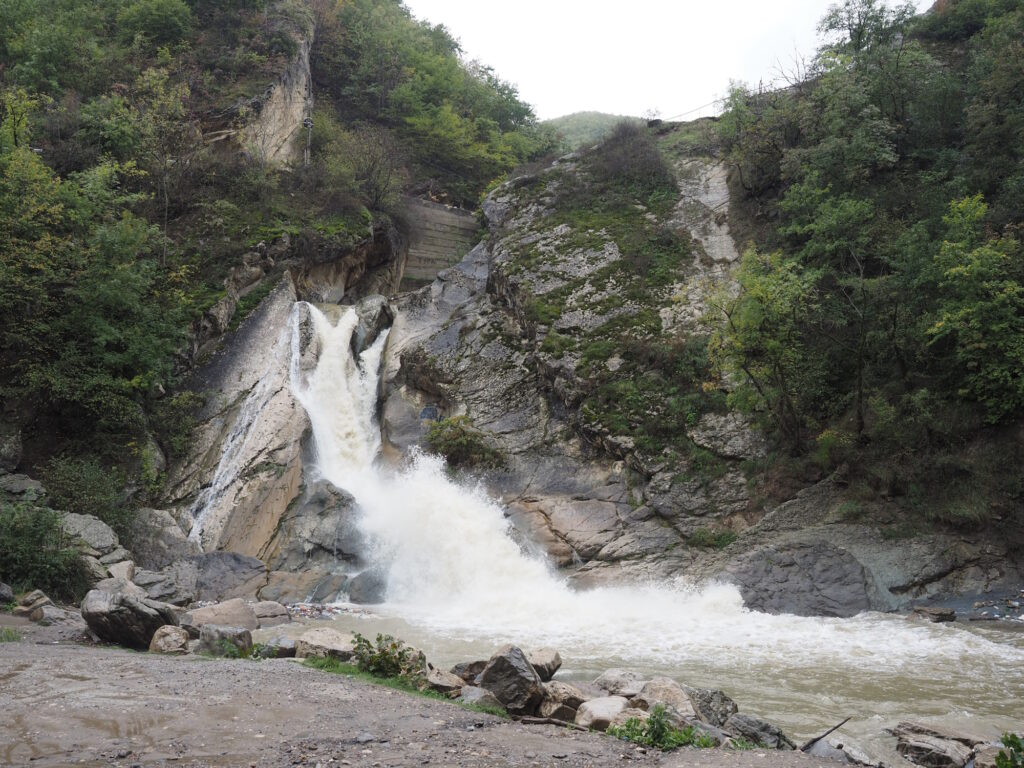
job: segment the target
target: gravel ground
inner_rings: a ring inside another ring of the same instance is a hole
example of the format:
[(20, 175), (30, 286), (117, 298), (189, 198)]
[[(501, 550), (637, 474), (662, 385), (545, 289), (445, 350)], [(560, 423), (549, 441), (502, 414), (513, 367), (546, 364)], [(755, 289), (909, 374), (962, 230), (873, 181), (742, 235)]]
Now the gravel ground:
[(58, 631), (22, 626), (23, 638), (18, 642), (0, 643), (0, 766), (317, 766), (604, 766), (621, 764), (750, 768), (808, 768), (829, 763), (800, 754), (754, 750), (742, 752), (686, 749), (671, 753), (648, 752), (609, 737), (553, 726), (528, 726), (467, 710), (455, 704), (420, 697), (303, 667), (292, 661), (239, 661), (168, 657), (71, 643)]

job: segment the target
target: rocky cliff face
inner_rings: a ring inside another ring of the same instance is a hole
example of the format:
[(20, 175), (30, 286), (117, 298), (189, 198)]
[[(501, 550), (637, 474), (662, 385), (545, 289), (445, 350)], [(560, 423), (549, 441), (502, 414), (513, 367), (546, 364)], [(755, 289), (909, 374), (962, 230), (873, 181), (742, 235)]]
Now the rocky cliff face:
[[(590, 173), (586, 155), (565, 158), (544, 171), (506, 183), (483, 204), (490, 237), (426, 288), (396, 297), (393, 311), (382, 298), (360, 302), (366, 337), (395, 316), (382, 375), (381, 418), (385, 456), (397, 460), (413, 446), (426, 447), (428, 427), (437, 419), (463, 415), (502, 459), (501, 466), (479, 476), (504, 504), (524, 547), (543, 551), (580, 586), (616, 580), (687, 575), (695, 580), (726, 579), (739, 585), (749, 606), (763, 610), (845, 616), (867, 609), (889, 610), (932, 595), (983, 590), (1019, 578), (1002, 543), (938, 532), (902, 540), (884, 534), (879, 522), (899, 514), (883, 506), (855, 516), (840, 476), (818, 483), (766, 513), (752, 504), (748, 475), (768, 451), (764, 440), (742, 417), (725, 406), (726, 383), (715, 378), (704, 353), (706, 306), (718, 292), (730, 291), (738, 253), (729, 231), (727, 174), (713, 158), (687, 156), (678, 164), (679, 194), (674, 202), (657, 209), (638, 203), (592, 218), (578, 196)], [(203, 513), (193, 535), (206, 550), (229, 550), (262, 559), (270, 572), (261, 594), (270, 600), (332, 599), (342, 591), (374, 599), (381, 585), (353, 520), (352, 498), (314, 476), (308, 419), (289, 389), (290, 361), (308, 369), (319, 354), (296, 299), (349, 300), (381, 284), (393, 292), (400, 261), (370, 244), (360, 256), (295, 262), (284, 280), (198, 378), (195, 387), (218, 393), (207, 405), (194, 455), (171, 471), (168, 501), (186, 530)]]
[[(463, 414), (506, 459), (505, 468), (487, 473), (486, 482), (504, 503), (526, 546), (541, 548), (578, 583), (685, 574), (697, 579), (724, 579), (738, 584), (751, 608), (814, 615), (851, 615), (866, 609), (889, 610), (936, 595), (985, 591), (1020, 579), (1004, 544), (976, 536), (936, 533), (895, 540), (884, 523), (900, 513), (883, 505), (858, 518), (839, 477), (817, 484), (764, 515), (751, 504), (747, 471), (767, 454), (764, 440), (737, 414), (727, 410), (720, 399), (692, 406), (676, 439), (663, 439), (649, 421), (615, 418), (638, 408), (654, 420), (672, 418), (664, 402), (680, 395), (677, 378), (660, 378), (656, 351), (636, 355), (659, 344), (684, 348), (708, 332), (701, 319), (715, 291), (729, 291), (738, 253), (728, 228), (728, 192), (725, 169), (711, 158), (687, 158), (679, 164), (680, 195), (671, 212), (662, 217), (638, 206), (636, 212), (658, 232), (667, 229), (690, 238), (689, 258), (679, 260), (667, 279), (640, 292), (623, 265), (628, 259), (612, 231), (565, 219), (561, 189), (587, 173), (584, 157), (570, 156), (537, 175), (513, 180), (491, 194), (484, 204), (491, 237), (427, 288), (401, 298), (387, 366), (381, 428), (394, 452), (423, 444), (431, 419)], [(697, 382), (698, 386), (728, 387), (726, 382)], [(661, 388), (651, 393), (643, 388), (646, 380)]]

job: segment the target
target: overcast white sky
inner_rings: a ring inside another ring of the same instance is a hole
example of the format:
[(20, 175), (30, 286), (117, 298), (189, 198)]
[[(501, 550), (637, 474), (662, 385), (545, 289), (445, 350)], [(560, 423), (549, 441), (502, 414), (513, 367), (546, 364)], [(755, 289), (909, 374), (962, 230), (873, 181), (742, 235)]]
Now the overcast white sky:
[[(516, 84), (523, 99), (532, 104), (541, 120), (586, 110), (638, 116), (655, 109), (666, 119), (694, 110), (724, 95), (731, 78), (752, 84), (775, 79), (778, 62), (789, 67), (797, 50), (809, 57), (817, 47), (816, 23), (832, 3), (828, 0), (630, 0), (615, 2), (578, 0), (404, 0), (416, 17), (445, 25), (461, 42), (466, 56), (492, 66), (500, 77)], [(923, 12), (933, 0), (915, 0)], [(687, 117), (713, 112), (708, 108)]]

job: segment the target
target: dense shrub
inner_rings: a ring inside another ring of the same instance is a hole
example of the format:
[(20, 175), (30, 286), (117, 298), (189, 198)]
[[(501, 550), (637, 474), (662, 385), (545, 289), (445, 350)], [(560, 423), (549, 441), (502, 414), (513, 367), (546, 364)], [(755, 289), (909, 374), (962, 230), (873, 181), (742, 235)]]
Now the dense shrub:
[(412, 684), (417, 685), (422, 682), (424, 671), (424, 660), (422, 654), (391, 635), (378, 634), (375, 643), (358, 633), (354, 633), (354, 658), (359, 669), (376, 677), (383, 678), (400, 678)]
[(75, 601), (83, 595), (88, 586), (87, 572), (78, 551), (72, 548), (61, 527), (59, 513), (49, 509), (26, 504), (16, 504), (0, 501), (0, 573), (0, 580), (9, 583), (16, 589), (41, 589), (52, 597)]
[(43, 478), (52, 506), (64, 511), (94, 516), (106, 523), (115, 531), (123, 542), (130, 540), (136, 510), (125, 500), (123, 492), (124, 478), (119, 472), (107, 470), (94, 458), (53, 458), (44, 470)]
[(635, 122), (623, 121), (617, 125), (610, 135), (598, 147), (594, 163), (597, 174), (603, 181), (628, 187), (639, 196), (645, 197), (657, 191), (675, 192), (675, 178), (647, 128)]
[(635, 718), (630, 718), (622, 726), (610, 726), (607, 730), (608, 734), (624, 740), (666, 751), (685, 746), (695, 746), (701, 748), (710, 748), (717, 745), (707, 734), (692, 727), (674, 728), (669, 721), (668, 713), (664, 705), (658, 704), (653, 707), (646, 722)]
[(499, 468), (504, 465), (504, 458), (500, 452), (487, 444), (483, 436), (472, 424), (467, 416), (457, 416), (436, 421), (431, 424), (426, 439), (431, 450), (443, 456), (452, 467), (478, 468)]

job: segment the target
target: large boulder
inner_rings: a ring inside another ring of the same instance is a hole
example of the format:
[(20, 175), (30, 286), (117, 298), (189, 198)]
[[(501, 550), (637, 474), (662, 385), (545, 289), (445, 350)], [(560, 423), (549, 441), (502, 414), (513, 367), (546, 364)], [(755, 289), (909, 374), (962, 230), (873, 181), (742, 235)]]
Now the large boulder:
[(154, 634), (149, 645), (149, 651), (153, 653), (172, 655), (183, 655), (188, 653), (189, 634), (186, 629), (178, 626), (168, 625), (159, 628)]
[(40, 590), (34, 590), (20, 597), (17, 606), (12, 610), (13, 615), (17, 617), (28, 618), (37, 610), (45, 606), (51, 606), (53, 604), (49, 597)]
[(247, 657), (252, 653), (253, 643), (250, 631), (246, 628), (205, 624), (201, 629), (198, 649), (200, 653), (216, 656), (237, 657)]
[(619, 715), (627, 709), (629, 704), (628, 699), (622, 696), (611, 696), (585, 701), (579, 708), (575, 719), (575, 724), (585, 728), (601, 731), (605, 731), (615, 720)]
[(646, 682), (640, 692), (630, 700), (630, 706), (645, 711), (649, 711), (659, 704), (670, 710), (679, 717), (696, 717), (697, 714), (685, 689), (678, 683), (670, 678), (659, 677)]
[(870, 608), (868, 577), (863, 566), (851, 553), (827, 543), (819, 541), (811, 543), (786, 543), (770, 545), (743, 556), (726, 568), (728, 574), (739, 586), (745, 605), (754, 610), (769, 613), (785, 613), (806, 616), (850, 617)]
[(736, 713), (729, 718), (723, 728), (726, 732), (743, 738), (756, 745), (760, 745), (766, 748), (780, 750), (795, 750), (796, 746), (777, 726), (765, 720), (751, 715)]
[(350, 661), (354, 656), (354, 636), (329, 628), (322, 627), (309, 630), (296, 640), (296, 656), (300, 658), (331, 658), (344, 662)]
[(547, 682), (551, 680), (554, 675), (562, 665), (562, 660), (557, 650), (550, 648), (542, 648), (528, 652), (526, 657), (537, 672), (543, 682)]
[(539, 676), (521, 649), (513, 646), (506, 646), (491, 658), (479, 677), (479, 686), (491, 691), (511, 714), (532, 715), (537, 709), (544, 696), (543, 684)]
[(379, 604), (385, 602), (387, 587), (387, 576), (385, 572), (377, 568), (373, 568), (362, 572), (350, 580), (348, 586), (350, 602), (358, 604)]
[(638, 695), (646, 682), (642, 676), (630, 670), (615, 668), (606, 671), (595, 680), (593, 684), (613, 696), (620, 696), (628, 698)]
[(79, 612), (58, 607), (54, 605), (44, 605), (32, 611), (29, 616), (30, 620), (43, 626), (58, 626), (80, 628), (84, 630), (86, 625)]
[(137, 649), (148, 649), (154, 635), (159, 628), (166, 625), (178, 625), (177, 613), (174, 606), (147, 598), (142, 598), (126, 592), (109, 592), (94, 588), (85, 597), (81, 605), (82, 616), (91, 630), (102, 640)]
[(117, 535), (110, 526), (93, 516), (73, 513), (66, 513), (62, 516), (61, 525), (64, 531), (69, 537), (78, 541), (80, 546), (84, 546), (96, 553), (96, 557), (108, 554), (118, 548), (119, 542)]
[(200, 628), (205, 625), (231, 626), (254, 630), (259, 628), (259, 621), (252, 607), (239, 597), (224, 602), (191, 610), (182, 616), (181, 624), (188, 624)]
[(703, 722), (720, 729), (731, 716), (738, 712), (738, 706), (730, 697), (720, 690), (683, 686), (697, 717)]
[(360, 566), (366, 546), (365, 539), (357, 523), (357, 508), (353, 496), (323, 479), (308, 484), (302, 497), (285, 511), (275, 538), (275, 548), (267, 561), (273, 571), (294, 572), (317, 570), (329, 573), (340, 573)]
[(259, 654), (260, 658), (294, 658), (296, 655), (296, 644), (293, 639), (286, 637), (275, 637), (263, 644), (259, 650)]
[(457, 696), (466, 683), (458, 676), (443, 670), (429, 666), (426, 673), (426, 684), (429, 689), (450, 696)]
[(0, 582), (0, 605), (6, 605), (15, 602), (15, 596), (12, 588), (5, 583)]

